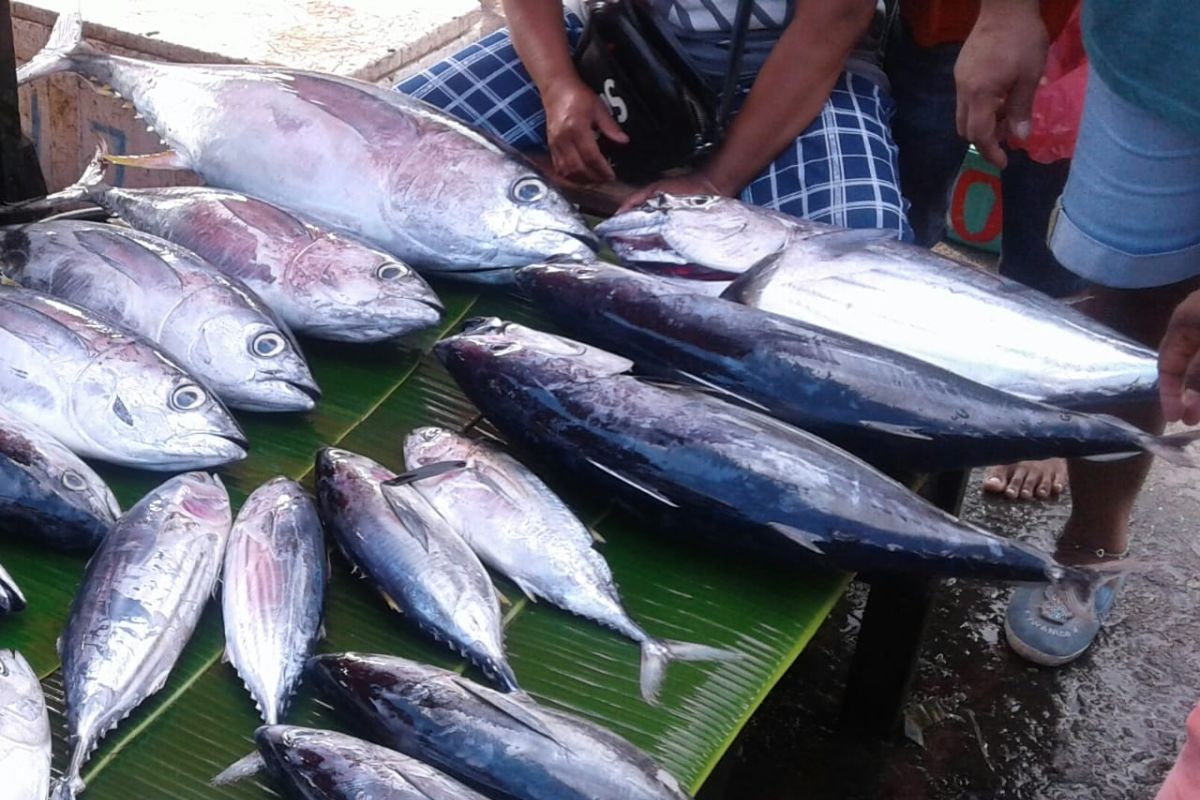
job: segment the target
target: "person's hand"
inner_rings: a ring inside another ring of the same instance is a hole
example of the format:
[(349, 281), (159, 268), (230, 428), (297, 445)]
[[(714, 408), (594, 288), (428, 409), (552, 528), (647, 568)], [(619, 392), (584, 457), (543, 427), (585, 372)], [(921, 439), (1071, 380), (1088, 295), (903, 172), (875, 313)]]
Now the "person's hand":
[(1006, 167), (1007, 157), (1000, 145), (1011, 135), (1018, 140), (1028, 138), (1034, 96), (1044, 69), (1049, 40), (1036, 0), (994, 0), (983, 3), (978, 20), (964, 44), (955, 66), (957, 94), (956, 118), (958, 134), (974, 145), (985, 159), (1000, 168)]
[(622, 145), (630, 140), (611, 115), (605, 102), (576, 76), (571, 76), (542, 91), (542, 98), (546, 113), (547, 136), (553, 165), (556, 172), (572, 181), (579, 183), (597, 183), (616, 179), (613, 170), (600, 150), (597, 140), (600, 134)]
[(1159, 389), (1162, 406), (1167, 422), (1181, 421), (1189, 425), (1200, 424), (1200, 291), (1196, 291), (1187, 297), (1175, 310), (1168, 324), (1167, 330), (1159, 350)]
[(726, 195), (727, 193), (720, 190), (704, 173), (698, 171), (659, 180), (633, 192), (624, 200), (617, 212), (622, 213), (640, 205), (658, 194), (667, 193), (680, 196), (699, 195)]

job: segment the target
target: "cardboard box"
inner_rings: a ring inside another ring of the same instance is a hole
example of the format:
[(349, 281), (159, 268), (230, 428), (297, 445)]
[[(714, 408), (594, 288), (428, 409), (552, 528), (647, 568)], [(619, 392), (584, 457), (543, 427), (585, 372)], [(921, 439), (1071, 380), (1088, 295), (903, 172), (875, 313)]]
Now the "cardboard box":
[[(405, 68), (475, 39), (495, 16), (484, 13), (479, 0), (260, 0), (209, 0), (205, 4), (175, 0), (121, 0), (84, 4), (85, 39), (104, 52), (140, 58), (187, 63), (267, 63), (345, 75), (390, 86)], [(97, 93), (88, 82), (74, 75), (56, 75), (21, 88), (22, 126), (35, 144), (48, 186), (54, 191), (75, 181), (94, 153), (99, 136), (105, 138), (112, 153), (154, 153), (166, 148), (125, 101)], [(17, 63), (24, 63), (45, 44), (58, 13), (76, 11), (78, 0), (38, 0), (12, 5)], [(194, 184), (200, 181), (190, 173), (117, 168), (108, 177), (118, 185), (151, 186)]]

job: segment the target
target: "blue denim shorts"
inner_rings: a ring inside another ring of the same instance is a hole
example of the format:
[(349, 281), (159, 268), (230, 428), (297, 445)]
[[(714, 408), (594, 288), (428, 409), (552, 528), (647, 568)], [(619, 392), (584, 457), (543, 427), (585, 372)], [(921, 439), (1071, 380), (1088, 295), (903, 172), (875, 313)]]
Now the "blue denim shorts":
[(1068, 269), (1096, 284), (1119, 289), (1141, 289), (1169, 285), (1200, 275), (1200, 136), (1186, 132), (1115, 95), (1093, 71), (1089, 80), (1077, 146), (1064, 192), (1051, 219), (1050, 246), (1055, 256)]

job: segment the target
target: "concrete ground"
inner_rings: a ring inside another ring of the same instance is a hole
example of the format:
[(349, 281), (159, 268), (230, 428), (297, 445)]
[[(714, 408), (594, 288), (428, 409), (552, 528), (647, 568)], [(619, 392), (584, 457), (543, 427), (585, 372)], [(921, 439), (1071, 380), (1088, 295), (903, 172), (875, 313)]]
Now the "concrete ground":
[[(1078, 799), (1130, 800), (1152, 798), (1183, 741), (1184, 719), (1200, 695), (1200, 620), (1195, 613), (1200, 586), (1200, 473), (1158, 462), (1138, 504), (1133, 525), (1133, 554), (1138, 563), (1095, 645), (1076, 663), (1056, 670), (1035, 668), (1014, 656), (1004, 642), (1003, 614), (1008, 588), (947, 581), (937, 595), (906, 714), (908, 733), (875, 748), (844, 740), (832, 729), (865, 592), (858, 586), (838, 608), (728, 756), (724, 790), (702, 793), (701, 800), (781, 800), (785, 798), (966, 800), (975, 798), (1061, 800)], [(964, 516), (1000, 533), (1050, 548), (1069, 510), (1069, 500), (1023, 505), (982, 499), (976, 473), (968, 491)]]

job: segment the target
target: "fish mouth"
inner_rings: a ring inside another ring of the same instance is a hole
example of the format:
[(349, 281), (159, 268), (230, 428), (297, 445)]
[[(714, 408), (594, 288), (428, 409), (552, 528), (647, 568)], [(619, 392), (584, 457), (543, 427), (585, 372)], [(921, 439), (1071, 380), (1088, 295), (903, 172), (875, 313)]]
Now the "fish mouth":
[(600, 247), (600, 241), (596, 234), (591, 230), (585, 229), (581, 232), (577, 231), (561, 230), (556, 231), (578, 242), (586, 247), (593, 255), (599, 251)]
[(188, 433), (173, 437), (167, 441), (166, 445), (171, 447), (172, 457), (169, 462), (164, 462), (168, 469), (202, 469), (224, 465), (245, 459), (248, 453), (249, 443), (244, 434), (239, 431), (230, 433), (202, 432)]
[(289, 378), (271, 378), (254, 382), (250, 385), (254, 391), (228, 400), (229, 405), (240, 410), (259, 412), (306, 412), (312, 410), (321, 396), (321, 391), (312, 380)]

